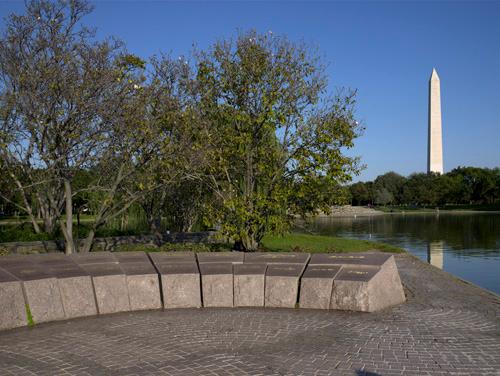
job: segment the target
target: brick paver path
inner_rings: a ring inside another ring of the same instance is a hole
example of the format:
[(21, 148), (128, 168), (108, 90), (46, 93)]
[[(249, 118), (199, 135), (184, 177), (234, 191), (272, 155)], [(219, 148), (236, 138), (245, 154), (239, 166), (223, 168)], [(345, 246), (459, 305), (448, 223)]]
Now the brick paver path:
[(456, 375), (500, 375), (500, 336), (499, 313), (500, 299), (478, 288), (459, 282), (454, 278), (408, 256), (398, 256), (397, 261), (409, 301), (404, 305), (374, 314), (292, 309), (195, 309), (127, 313), (45, 324), (32, 329), (18, 329), (0, 333), (0, 375), (258, 375)]

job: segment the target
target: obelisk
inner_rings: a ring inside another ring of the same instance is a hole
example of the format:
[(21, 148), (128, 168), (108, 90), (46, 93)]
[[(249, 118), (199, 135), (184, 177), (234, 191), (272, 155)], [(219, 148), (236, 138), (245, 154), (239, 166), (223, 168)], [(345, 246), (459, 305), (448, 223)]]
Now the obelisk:
[(442, 137), (441, 105), (440, 96), (440, 79), (435, 69), (433, 69), (429, 82), (429, 91), (428, 136), (428, 173), (433, 172), (443, 174), (443, 160)]

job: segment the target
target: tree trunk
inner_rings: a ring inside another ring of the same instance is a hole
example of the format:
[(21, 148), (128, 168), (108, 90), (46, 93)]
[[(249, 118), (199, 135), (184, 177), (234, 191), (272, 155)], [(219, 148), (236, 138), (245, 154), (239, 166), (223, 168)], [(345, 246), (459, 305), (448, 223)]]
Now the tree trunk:
[(121, 218), (120, 229), (121, 231), (125, 231), (127, 229), (128, 225), (128, 212), (126, 211), (122, 214)]
[(259, 244), (255, 236), (251, 235), (242, 235), (240, 241), (239, 240), (240, 245), (239, 246), (241, 247), (243, 251), (251, 251), (249, 252), (257, 251), (258, 249)]
[(41, 233), (41, 230), (36, 219), (32, 214), (33, 213), (28, 213), (29, 216), (33, 226), (34, 232), (37, 234)]
[(85, 253), (90, 252), (93, 242), (95, 236), (95, 232), (94, 229), (91, 229), (88, 234), (83, 243), (83, 245), (81, 249), (80, 248), (80, 252)]
[(43, 219), (44, 227), (44, 231), (47, 233), (51, 234), (55, 231), (55, 227), (56, 225), (54, 216), (50, 215), (46, 215)]
[(33, 213), (31, 205), (27, 199), (26, 196), (23, 191), (20, 192), (23, 194), (21, 194), (26, 211), (28, 215), (33, 226), (33, 228), (36, 234), (42, 233), (41, 232), (41, 230), (35, 217)]
[(61, 220), (61, 227), (63, 234), (65, 238), (65, 253), (70, 254), (75, 253), (75, 244), (73, 236), (73, 213), (72, 196), (72, 192), (71, 185), (69, 180), (65, 179), (64, 181), (65, 201), (65, 210), (66, 218), (65, 225)]
[(146, 216), (150, 233), (157, 235), (161, 233), (161, 217), (158, 213), (158, 216), (151, 213)]

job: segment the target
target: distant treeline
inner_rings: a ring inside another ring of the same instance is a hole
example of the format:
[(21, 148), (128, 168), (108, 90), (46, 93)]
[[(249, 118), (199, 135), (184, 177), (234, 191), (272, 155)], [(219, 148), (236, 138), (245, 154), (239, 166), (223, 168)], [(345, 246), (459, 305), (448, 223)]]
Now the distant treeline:
[(352, 205), (397, 205), (420, 206), (433, 206), (451, 204), (486, 205), (500, 203), (500, 168), (494, 168), (458, 167), (443, 175), (438, 174), (414, 173), (406, 177), (400, 175), (394, 172), (389, 172), (379, 176), (373, 181), (355, 183), (349, 186)]

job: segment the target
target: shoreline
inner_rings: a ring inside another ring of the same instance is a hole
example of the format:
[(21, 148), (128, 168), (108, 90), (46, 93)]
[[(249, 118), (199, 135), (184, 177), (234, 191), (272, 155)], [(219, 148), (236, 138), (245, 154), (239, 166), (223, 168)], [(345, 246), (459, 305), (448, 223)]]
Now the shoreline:
[(320, 213), (316, 216), (324, 218), (331, 217), (367, 217), (384, 215), (407, 214), (441, 214), (439, 213), (448, 214), (500, 214), (500, 210), (485, 210), (463, 209), (441, 209), (437, 210), (433, 209), (398, 210), (392, 211), (385, 211), (373, 208), (362, 206), (353, 206), (347, 205), (332, 208), (332, 212), (330, 214)]

